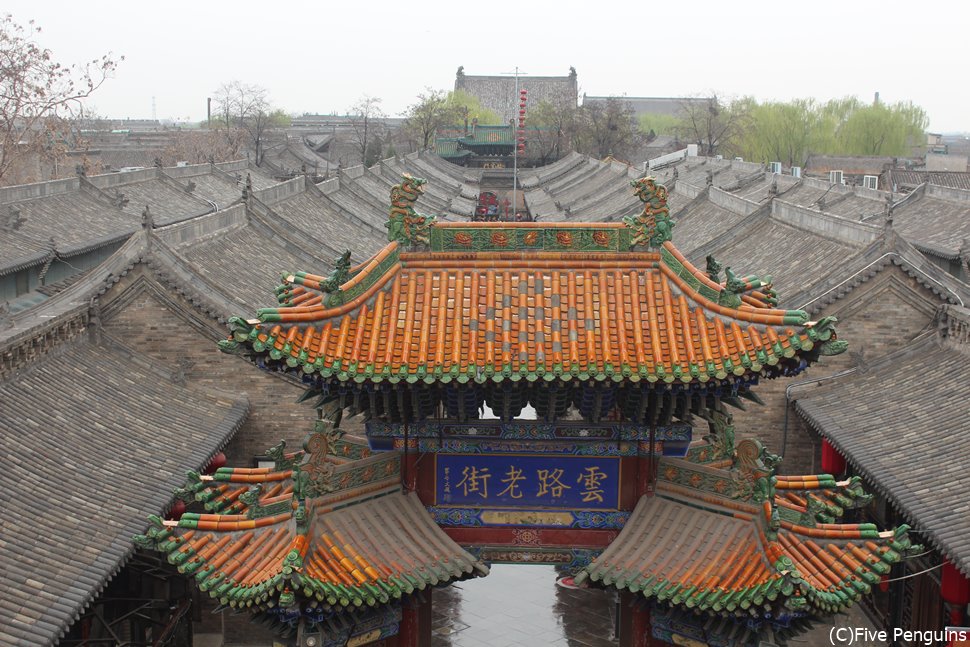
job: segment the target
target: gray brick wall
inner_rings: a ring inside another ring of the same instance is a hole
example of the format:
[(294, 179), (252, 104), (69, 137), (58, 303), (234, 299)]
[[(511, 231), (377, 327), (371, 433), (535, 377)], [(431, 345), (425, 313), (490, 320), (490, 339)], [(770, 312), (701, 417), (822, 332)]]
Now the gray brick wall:
[[(182, 366), (187, 384), (232, 394), (245, 394), (251, 403), (250, 415), (226, 450), (229, 463), (248, 466), (253, 458), (284, 438), (290, 447), (299, 447), (304, 437), (312, 428), (315, 412), (309, 404), (298, 404), (294, 401), (303, 392), (300, 387), (257, 368), (242, 358), (224, 354), (217, 349), (215, 335), (220, 334), (214, 323), (211, 337), (193, 328), (167, 304), (146, 292), (136, 297), (104, 323), (105, 333), (150, 358), (174, 370)], [(184, 303), (183, 308), (190, 312), (193, 307)]]
[[(852, 367), (860, 360), (869, 362), (903, 347), (922, 332), (932, 328), (936, 309), (941, 303), (940, 298), (919, 284), (896, 266), (891, 266), (828, 307), (814, 318), (830, 315), (838, 317), (837, 329), (839, 338), (849, 342), (849, 352), (835, 357), (826, 357), (797, 377), (763, 381), (755, 390), (766, 406), (746, 402), (747, 411), (733, 411), (737, 433), (754, 435), (762, 440), (772, 453), (781, 453), (785, 427), (786, 389), (787, 385), (823, 378)], [(788, 417), (788, 429), (783, 472), (789, 474), (814, 472), (819, 468), (815, 435), (802, 424), (791, 408)], [(793, 389), (792, 396), (795, 400), (815, 388), (807, 384)]]
[[(518, 117), (518, 102), (514, 76), (470, 76), (459, 73), (456, 77), (455, 89), (464, 91), (478, 98), (482, 106), (498, 114), (505, 123)], [(574, 106), (578, 103), (578, 88), (576, 74), (565, 76), (520, 76), (518, 80), (518, 88), (528, 90), (528, 107), (534, 106), (544, 100), (554, 104), (561, 101), (571, 101)]]

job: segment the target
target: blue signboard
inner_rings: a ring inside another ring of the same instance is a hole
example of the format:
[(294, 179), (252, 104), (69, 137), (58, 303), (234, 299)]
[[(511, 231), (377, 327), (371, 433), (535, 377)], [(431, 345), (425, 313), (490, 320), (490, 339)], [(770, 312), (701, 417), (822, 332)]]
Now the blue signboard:
[(473, 506), (477, 508), (517, 506), (615, 510), (619, 507), (620, 462), (617, 457), (537, 455), (436, 454), (436, 504), (440, 506)]

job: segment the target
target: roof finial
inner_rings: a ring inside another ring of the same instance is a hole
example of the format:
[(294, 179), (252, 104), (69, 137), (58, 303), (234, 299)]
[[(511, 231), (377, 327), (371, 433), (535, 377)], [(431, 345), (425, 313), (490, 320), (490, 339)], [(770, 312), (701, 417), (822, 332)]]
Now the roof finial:
[(623, 222), (634, 231), (630, 246), (646, 245), (657, 247), (672, 239), (672, 229), (674, 225), (669, 216), (669, 210), (667, 206), (668, 191), (664, 185), (656, 183), (655, 178), (650, 175), (631, 182), (635, 194), (644, 204), (644, 210), (638, 215), (624, 217)]

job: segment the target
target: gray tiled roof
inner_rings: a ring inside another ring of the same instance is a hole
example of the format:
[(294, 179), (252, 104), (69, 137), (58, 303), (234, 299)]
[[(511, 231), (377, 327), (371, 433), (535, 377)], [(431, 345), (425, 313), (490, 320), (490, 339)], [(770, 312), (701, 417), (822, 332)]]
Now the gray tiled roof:
[(128, 200), (123, 210), (139, 223), (145, 207), (149, 206), (157, 225), (175, 222), (212, 211), (212, 207), (202, 199), (186, 192), (175, 182), (168, 178), (159, 178), (119, 185), (104, 190), (110, 195), (115, 195), (116, 191)]
[(0, 644), (11, 647), (54, 643), (123, 564), (132, 549), (132, 536), (144, 530), (146, 515), (161, 513), (169, 502), (172, 489), (182, 484), (186, 467), (201, 467), (236, 431), (247, 415), (248, 404), (231, 396), (218, 397), (177, 385), (163, 373), (122, 351), (84, 341), (71, 342), (0, 384), (0, 443), (0, 491), (3, 497), (0, 534)]
[[(32, 239), (37, 244), (44, 244), (53, 237), (59, 252), (91, 249), (101, 243), (124, 238), (140, 225), (141, 216), (114, 206), (85, 190), (75, 190), (68, 192), (11, 203), (13, 208), (19, 210), (22, 224), (16, 232), (23, 237)], [(6, 255), (0, 265), (6, 265)]]
[(736, 229), (729, 238), (714, 245), (703, 245), (688, 254), (688, 258), (700, 268), (706, 267), (706, 256), (711, 253), (725, 267), (730, 266), (737, 276), (752, 274), (773, 276), (773, 285), (782, 303), (793, 306), (788, 300), (796, 290), (804, 289), (835, 270), (850, 257), (862, 252), (859, 246), (825, 237), (780, 221), (767, 215)]
[(858, 371), (837, 380), (829, 387), (800, 397), (795, 404), (796, 411), (845, 455), (857, 471), (873, 483), (877, 491), (890, 499), (918, 531), (927, 533), (930, 542), (956, 564), (961, 571), (970, 575), (970, 471), (970, 444), (966, 443), (967, 423), (967, 404), (970, 400), (970, 350), (965, 343), (942, 341), (934, 335), (872, 365), (864, 372)]
[[(945, 172), (909, 171), (891, 170), (892, 182), (900, 188), (904, 186), (913, 187), (926, 183), (952, 188), (970, 190), (970, 172)], [(885, 175), (880, 179), (886, 179)]]
[[(328, 258), (338, 256), (346, 250), (351, 250), (355, 260), (363, 260), (380, 250), (386, 243), (386, 230), (378, 229), (386, 220), (386, 216), (381, 216), (380, 225), (372, 224), (366, 227), (362, 219), (346, 217), (343, 212), (331, 208), (326, 196), (318, 195), (310, 191), (305, 191), (285, 199), (272, 206), (273, 211), (301, 232), (324, 244), (330, 250), (336, 254), (320, 254)], [(299, 236), (299, 232), (293, 234)]]
[(206, 173), (202, 174), (177, 178), (176, 181), (187, 188), (192, 187), (191, 195), (214, 202), (219, 208), (223, 208), (241, 199), (243, 183), (237, 183), (229, 176), (222, 174)]
[(26, 268), (41, 263), (50, 255), (50, 246), (31, 237), (20, 234), (16, 231), (0, 229), (0, 276)]
[(745, 219), (745, 215), (734, 212), (719, 206), (708, 200), (704, 200), (698, 204), (693, 205), (684, 215), (675, 218), (675, 225), (673, 233), (674, 244), (682, 251), (688, 254), (695, 249), (699, 248), (712, 239), (727, 231)]
[(956, 256), (962, 247), (970, 243), (970, 191), (932, 187), (922, 187), (904, 200), (894, 210), (894, 227), (915, 244), (925, 251), (931, 251), (941, 256)]
[[(334, 250), (317, 249), (318, 260), (311, 265), (305, 256), (277, 236), (272, 236), (251, 223), (212, 237), (203, 239), (178, 249), (177, 253), (215, 285), (221, 286), (225, 295), (244, 308), (240, 312), (274, 305), (274, 290), (280, 282), (280, 273), (302, 271), (323, 271), (339, 254)], [(229, 316), (236, 312), (222, 313)]]

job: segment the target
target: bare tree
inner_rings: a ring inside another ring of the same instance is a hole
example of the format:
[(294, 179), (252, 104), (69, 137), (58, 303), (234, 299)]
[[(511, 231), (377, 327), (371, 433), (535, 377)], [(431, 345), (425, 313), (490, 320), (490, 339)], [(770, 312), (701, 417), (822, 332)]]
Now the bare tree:
[(71, 135), (65, 123), (80, 117), (83, 100), (93, 94), (115, 70), (122, 57), (116, 60), (110, 53), (82, 65), (66, 66), (54, 61), (51, 51), (38, 45), (33, 38), (42, 31), (31, 20), (25, 28), (15, 22), (9, 14), (0, 18), (0, 184), (14, 168), (28, 160), (52, 155), (56, 157), (70, 142), (64, 140)]
[(447, 94), (443, 91), (426, 88), (425, 92), (417, 95), (417, 102), (407, 108), (405, 127), (406, 131), (421, 141), (421, 148), (426, 149), (430, 147), (439, 128), (452, 125), (459, 117), (458, 112), (453, 105), (449, 104)]
[(701, 155), (713, 156), (720, 147), (737, 138), (744, 132), (750, 116), (747, 101), (733, 101), (725, 105), (714, 92), (710, 96), (682, 101), (679, 108), (680, 123), (677, 129), (680, 136), (690, 142), (698, 143)]
[(529, 108), (526, 122), (531, 141), (535, 143), (536, 162), (541, 165), (555, 161), (571, 150), (576, 129), (578, 109), (574, 97), (564, 90), (557, 90), (548, 100), (544, 100)]
[(605, 101), (586, 102), (578, 112), (576, 135), (576, 149), (580, 152), (600, 158), (611, 156), (624, 159), (639, 145), (642, 137), (632, 108), (627, 102), (615, 97), (610, 97)]
[(374, 141), (382, 139), (384, 127), (383, 120), (386, 116), (380, 108), (381, 99), (364, 95), (349, 111), (349, 116), (353, 133), (355, 146), (362, 163), (367, 164), (369, 150), (372, 154), (374, 150)]
[(267, 138), (275, 128), (279, 126), (282, 113), (273, 110), (268, 98), (268, 90), (262, 86), (247, 84), (234, 80), (219, 87), (214, 94), (219, 126), (224, 127), (224, 133), (227, 143), (234, 153), (238, 150), (239, 143), (243, 139), (247, 140), (253, 151), (257, 165), (262, 163)]

